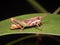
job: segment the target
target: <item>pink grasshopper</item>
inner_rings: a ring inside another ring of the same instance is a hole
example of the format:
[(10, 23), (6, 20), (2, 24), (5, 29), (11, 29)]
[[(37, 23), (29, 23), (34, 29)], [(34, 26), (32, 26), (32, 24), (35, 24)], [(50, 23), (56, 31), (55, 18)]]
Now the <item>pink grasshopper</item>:
[(10, 18), (11, 22), (13, 23), (10, 28), (13, 29), (20, 28), (21, 30), (25, 28), (26, 27), (38, 26), (38, 28), (41, 23), (41, 18), (43, 17), (39, 16), (38, 16), (36, 17), (24, 20), (17, 20), (13, 18)]

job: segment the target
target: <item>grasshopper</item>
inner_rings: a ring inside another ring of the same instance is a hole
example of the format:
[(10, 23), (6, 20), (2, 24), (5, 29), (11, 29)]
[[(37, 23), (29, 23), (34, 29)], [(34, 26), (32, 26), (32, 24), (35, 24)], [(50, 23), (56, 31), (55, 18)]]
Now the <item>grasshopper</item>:
[(14, 24), (11, 25), (10, 29), (14, 29), (19, 28), (22, 30), (26, 27), (28, 27), (37, 26), (39, 29), (39, 26), (41, 23), (42, 16), (37, 16), (29, 19), (23, 20), (17, 20), (14, 18), (10, 18), (10, 21)]

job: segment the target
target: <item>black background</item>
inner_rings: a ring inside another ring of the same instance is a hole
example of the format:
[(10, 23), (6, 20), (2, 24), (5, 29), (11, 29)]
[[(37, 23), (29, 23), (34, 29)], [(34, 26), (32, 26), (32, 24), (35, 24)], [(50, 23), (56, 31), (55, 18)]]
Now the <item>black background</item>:
[[(15, 40), (22, 38), (26, 36), (34, 35), (36, 34), (12, 34), (8, 35), (5, 35), (0, 37), (0, 45), (4, 45)], [(48, 37), (51, 35), (47, 35), (45, 36), (40, 36), (41, 40), (39, 40), (38, 45), (60, 45), (60, 37), (58, 36), (54, 36), (53, 34), (54, 38)], [(19, 41), (13, 44), (16, 45), (30, 45), (35, 44), (36, 45), (36, 44), (38, 37), (37, 36), (35, 37), (30, 38), (20, 41)], [(55, 40), (56, 39), (58, 40)]]
[[(0, 4), (0, 13), (1, 11), (0, 16), (0, 21), (11, 17), (14, 16), (26, 14), (37, 13), (39, 13), (33, 8), (34, 7), (30, 5), (27, 1), (28, 0), (15, 0), (17, 1), (13, 0), (15, 1), (7, 0), (8, 1), (4, 0), (6, 1), (2, 0), (3, 1), (0, 1), (1, 6)], [(54, 11), (60, 6), (60, 0), (35, 0), (44, 7), (47, 11), (52, 13)]]

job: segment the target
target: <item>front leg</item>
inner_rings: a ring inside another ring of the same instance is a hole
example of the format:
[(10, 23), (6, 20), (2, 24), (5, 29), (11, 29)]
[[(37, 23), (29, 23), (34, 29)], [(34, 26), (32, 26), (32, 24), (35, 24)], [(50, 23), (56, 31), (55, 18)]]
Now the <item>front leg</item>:
[(37, 26), (39, 30), (40, 28), (38, 24), (37, 23), (36, 27)]
[(40, 27), (39, 24), (36, 24), (36, 26), (37, 26), (40, 31), (41, 29)]

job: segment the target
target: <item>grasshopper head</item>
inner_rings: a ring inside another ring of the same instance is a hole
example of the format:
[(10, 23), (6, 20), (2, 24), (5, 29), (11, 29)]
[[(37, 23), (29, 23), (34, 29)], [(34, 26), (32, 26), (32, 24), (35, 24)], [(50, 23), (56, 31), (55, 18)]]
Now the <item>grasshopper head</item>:
[(40, 16), (36, 17), (40, 20), (42, 19), (42, 16)]

